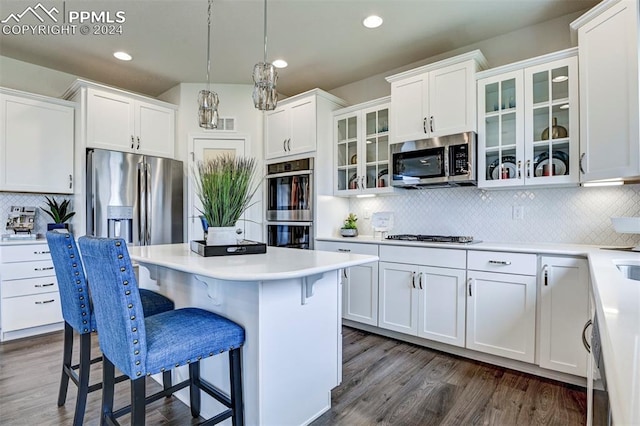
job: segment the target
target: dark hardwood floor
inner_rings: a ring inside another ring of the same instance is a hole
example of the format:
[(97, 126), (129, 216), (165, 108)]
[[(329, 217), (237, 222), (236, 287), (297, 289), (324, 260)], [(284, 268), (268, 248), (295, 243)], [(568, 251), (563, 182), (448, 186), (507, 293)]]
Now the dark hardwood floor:
[[(313, 426), (332, 425), (354, 426), (379, 424), (408, 426), (449, 425), (584, 425), (586, 417), (586, 394), (584, 389), (473, 361), (345, 327), (343, 331), (343, 383), (332, 392), (332, 409), (314, 422)], [(66, 406), (56, 406), (62, 353), (62, 332), (0, 344), (0, 424), (9, 426), (28, 425), (68, 425), (72, 424), (76, 387), (70, 384)], [(147, 408), (147, 425), (196, 425), (198, 420), (191, 417), (188, 407), (175, 398), (159, 400)], [(89, 394), (84, 425), (99, 425), (100, 393)], [(116, 406), (128, 404), (129, 392), (128, 381), (117, 385)], [(92, 382), (100, 380), (101, 370), (98, 364), (92, 367)], [(154, 381), (148, 379), (147, 392), (153, 392), (161, 388)], [(121, 419), (123, 424), (129, 424), (127, 415)], [(96, 355), (98, 338), (93, 338)]]

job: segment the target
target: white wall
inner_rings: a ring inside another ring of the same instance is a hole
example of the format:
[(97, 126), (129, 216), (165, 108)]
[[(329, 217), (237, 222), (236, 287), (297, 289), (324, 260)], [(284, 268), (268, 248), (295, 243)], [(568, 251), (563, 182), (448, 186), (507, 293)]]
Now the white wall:
[(65, 91), (75, 80), (77, 76), (6, 57), (0, 55), (0, 86), (53, 97), (61, 97)]

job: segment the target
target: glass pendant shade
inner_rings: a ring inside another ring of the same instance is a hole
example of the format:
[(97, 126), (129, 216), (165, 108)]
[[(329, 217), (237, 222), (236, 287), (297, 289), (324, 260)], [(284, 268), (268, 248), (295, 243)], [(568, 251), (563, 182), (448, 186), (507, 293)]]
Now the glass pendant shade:
[(270, 63), (260, 62), (254, 66), (253, 75), (254, 84), (253, 99), (255, 108), (265, 111), (274, 110), (277, 105), (277, 93), (276, 89), (277, 79), (277, 69)]
[(218, 122), (218, 109), (219, 101), (217, 93), (209, 90), (200, 90), (198, 97), (199, 110), (198, 108), (199, 126), (202, 128), (209, 129), (213, 129), (217, 128)]

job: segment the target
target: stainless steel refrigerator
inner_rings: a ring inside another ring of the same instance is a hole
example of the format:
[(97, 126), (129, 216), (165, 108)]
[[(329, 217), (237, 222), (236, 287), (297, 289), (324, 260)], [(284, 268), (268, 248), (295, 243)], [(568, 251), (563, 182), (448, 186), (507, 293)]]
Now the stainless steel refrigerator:
[(121, 237), (133, 245), (167, 244), (183, 242), (183, 163), (177, 160), (98, 149), (87, 149), (87, 234), (105, 237)]

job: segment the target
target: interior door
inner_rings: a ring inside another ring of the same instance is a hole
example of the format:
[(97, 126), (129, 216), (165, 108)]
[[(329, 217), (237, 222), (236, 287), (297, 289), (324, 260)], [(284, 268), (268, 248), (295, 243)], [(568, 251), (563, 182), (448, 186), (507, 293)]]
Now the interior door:
[[(198, 163), (212, 159), (226, 154), (230, 154), (234, 156), (241, 156), (245, 155), (245, 138), (231, 138), (222, 136), (210, 135), (197, 135), (191, 137), (190, 144), (192, 148), (192, 154), (189, 163), (188, 193), (189, 197), (188, 204), (189, 208), (188, 217), (188, 240), (202, 240), (204, 237), (204, 232), (200, 218), (202, 205), (196, 193), (195, 188), (194, 173)], [(237, 224), (244, 236), (245, 226), (244, 221), (240, 220)]]

